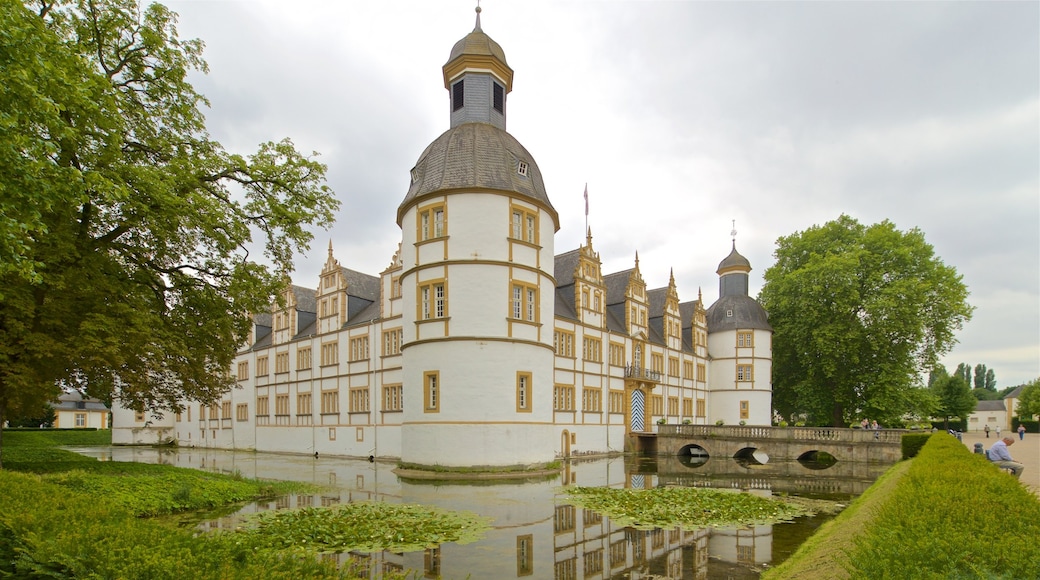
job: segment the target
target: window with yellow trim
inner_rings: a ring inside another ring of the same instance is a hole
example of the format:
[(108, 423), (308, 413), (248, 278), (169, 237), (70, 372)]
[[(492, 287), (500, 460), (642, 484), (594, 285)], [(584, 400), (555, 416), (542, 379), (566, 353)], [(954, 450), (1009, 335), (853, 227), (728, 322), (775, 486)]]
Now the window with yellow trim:
[(289, 352), (281, 352), (275, 354), (275, 373), (278, 374), (289, 373)]
[(685, 417), (693, 417), (693, 399), (688, 398), (684, 398), (682, 401), (683, 410), (682, 415)]
[(257, 358), (256, 365), (256, 376), (267, 376), (269, 373), (269, 358), (265, 355)]
[(269, 397), (265, 395), (266, 396), (257, 396), (256, 411), (257, 416), (269, 416)]
[(531, 397), (532, 389), (532, 375), (528, 372), (517, 372), (516, 385), (516, 411), (528, 413), (532, 411)]
[(439, 412), (440, 396), (440, 388), (439, 371), (429, 371), (424, 374), (424, 412), (430, 413)]
[(338, 365), (338, 341), (326, 343), (321, 344), (321, 365), (323, 366)]
[(427, 320), (443, 318), (447, 316), (446, 299), (446, 283), (442, 280), (436, 280), (423, 283), (419, 285), (417, 294), (418, 298), (417, 303), (417, 320)]
[(350, 413), (368, 412), (370, 409), (370, 397), (368, 388), (351, 388), (349, 392), (350, 402)]
[(241, 381), (249, 378), (248, 367), (248, 361), (243, 361), (238, 363), (237, 368), (237, 380)]
[(430, 205), (420, 208), (418, 212), (417, 237), (417, 241), (426, 241), (444, 237), (447, 235), (446, 214), (445, 204), (443, 202), (436, 204)]
[(401, 345), (403, 337), (403, 333), (402, 329), (393, 329), (383, 331), (383, 356), (391, 356), (401, 354)]
[(624, 413), (624, 391), (616, 390), (609, 390), (609, 413)]
[(312, 395), (309, 393), (301, 393), (297, 395), (297, 415), (312, 415)]
[(236, 405), (236, 420), (240, 422), (248, 421), (248, 405), (245, 403), (241, 403)]
[(695, 378), (694, 367), (694, 363), (691, 361), (683, 361), (683, 374), (682, 378), (689, 380), (693, 380)]
[(289, 394), (280, 394), (275, 396), (275, 416), (288, 416), (290, 413), (289, 398)]
[(512, 206), (511, 211), (511, 220), (510, 237), (516, 240), (527, 242), (533, 244), (538, 244), (538, 227), (537, 212), (534, 210), (530, 210), (517, 206)]
[(321, 394), (321, 414), (339, 414), (339, 391), (323, 391)]
[(538, 288), (533, 285), (522, 282), (514, 281), (511, 286), (511, 302), (510, 315), (512, 319), (528, 322), (537, 322), (539, 318), (538, 297)]
[(573, 358), (574, 356), (574, 347), (575, 337), (573, 332), (561, 330), (556, 330), (554, 333), (554, 350), (558, 356)]
[(699, 382), (706, 382), (706, 365), (702, 363), (698, 363), (696, 366), (696, 380)]
[(602, 341), (598, 339), (590, 337), (583, 337), (583, 356), (584, 360), (592, 362), (602, 362)]
[(654, 353), (651, 356), (651, 370), (660, 373), (664, 373), (664, 358), (662, 354)]
[(650, 407), (651, 414), (658, 416), (664, 415), (664, 399), (662, 395), (651, 395), (649, 399)]
[(753, 331), (738, 331), (736, 336), (738, 348), (752, 347), (754, 346), (753, 335)]
[(609, 343), (609, 364), (613, 366), (625, 366), (625, 347), (623, 344), (615, 343)]
[(669, 357), (668, 362), (668, 373), (670, 376), (677, 377), (679, 376), (679, 359), (676, 357)]
[(697, 408), (696, 417), (706, 417), (706, 403), (705, 399), (697, 399), (696, 404), (696, 410)]
[(398, 384), (394, 385), (383, 385), (383, 411), (399, 411), (403, 410), (403, 394), (402, 385)]
[(583, 403), (582, 408), (584, 412), (588, 412), (597, 413), (602, 412), (602, 390), (595, 388), (583, 388), (582, 395)]
[(740, 403), (740, 416), (741, 420), (749, 418), (749, 401), (743, 399)]
[(575, 411), (574, 402), (575, 390), (573, 386), (559, 385), (554, 386), (554, 410), (559, 411)]
[(736, 368), (736, 380), (743, 382), (749, 382), (753, 380), (753, 366), (745, 364), (739, 364)]
[(350, 362), (365, 360), (369, 359), (369, 340), (368, 336), (362, 336), (360, 337), (352, 338), (349, 343), (350, 351)]
[(312, 350), (309, 346), (307, 347), (299, 348), (297, 351), (297, 371), (307, 370), (311, 370), (312, 366)]

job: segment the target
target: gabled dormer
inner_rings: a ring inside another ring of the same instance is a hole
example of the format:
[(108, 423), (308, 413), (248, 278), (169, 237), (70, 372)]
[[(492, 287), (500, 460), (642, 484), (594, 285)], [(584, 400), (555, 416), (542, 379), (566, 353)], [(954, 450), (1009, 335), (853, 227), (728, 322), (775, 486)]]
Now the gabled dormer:
[(593, 250), (591, 228), (587, 232), (586, 244), (580, 247), (578, 261), (573, 273), (574, 281), (574, 304), (580, 321), (591, 326), (602, 328), (606, 327), (606, 287), (602, 277), (600, 255)]
[(708, 332), (706, 312), (702, 295), (702, 291), (699, 287), (698, 292), (698, 297), (695, 303), (694, 310), (691, 320), (691, 341), (695, 352), (698, 356), (707, 357), (707, 336)]
[(672, 271), (667, 289), (662, 316), (663, 316), (662, 333), (666, 344), (670, 349), (680, 350), (682, 347), (682, 324), (679, 303), (679, 299), (673, 271)]
[(317, 306), (318, 333), (322, 334), (335, 331), (342, 327), (346, 320), (347, 300), (346, 294), (347, 283), (342, 274), (342, 268), (338, 260), (334, 258), (332, 244), (330, 240), (327, 259), (320, 274), (319, 285), (315, 295)]
[(635, 253), (635, 267), (631, 270), (625, 292), (625, 309), (626, 329), (631, 336), (649, 336), (648, 326), (649, 322), (648, 301), (646, 284), (640, 273), (638, 252)]
[(403, 266), (401, 259), (401, 244), (399, 243), (389, 265), (380, 274), (380, 317), (385, 319), (402, 315), (402, 297), (401, 277)]

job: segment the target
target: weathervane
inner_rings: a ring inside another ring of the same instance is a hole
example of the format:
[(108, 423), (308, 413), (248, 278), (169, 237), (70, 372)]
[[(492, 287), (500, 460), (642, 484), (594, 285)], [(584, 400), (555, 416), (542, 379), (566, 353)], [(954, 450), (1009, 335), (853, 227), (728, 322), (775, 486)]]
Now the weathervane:
[(732, 228), (730, 233), (734, 247), (735, 247), (735, 239), (737, 234), (737, 230), (735, 228), (735, 219), (730, 221), (732, 221)]

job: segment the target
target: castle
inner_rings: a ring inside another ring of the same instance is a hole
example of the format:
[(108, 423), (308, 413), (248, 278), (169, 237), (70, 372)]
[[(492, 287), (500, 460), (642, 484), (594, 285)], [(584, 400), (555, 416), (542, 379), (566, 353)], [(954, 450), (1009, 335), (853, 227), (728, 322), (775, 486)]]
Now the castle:
[(284, 304), (258, 316), (232, 370), (239, 385), (212, 407), (188, 402), (183, 413), (161, 416), (114, 410), (114, 443), (149, 443), (171, 439), (183, 446), (399, 459), (402, 463), (423, 466), (486, 466), (543, 465), (575, 454), (621, 452), (631, 447), (632, 433), (652, 432), (656, 423), (769, 425), (771, 417), (771, 329), (764, 309), (748, 295), (750, 264), (735, 248), (718, 264), (719, 298), (706, 309), (700, 291), (696, 300), (681, 303), (673, 276), (663, 288), (647, 289), (636, 254), (632, 269), (604, 275), (590, 229), (582, 246), (556, 255), (553, 238), (561, 226), (534, 158), (505, 128), (513, 75), (501, 47), (481, 30), (479, 7), (475, 29), (454, 45), (442, 72), (450, 103), (450, 127), (422, 152), (410, 173), (410, 183), (396, 216), (402, 240), (388, 267), (377, 277), (342, 267), (331, 246), (316, 287), (289, 286), (285, 289)]

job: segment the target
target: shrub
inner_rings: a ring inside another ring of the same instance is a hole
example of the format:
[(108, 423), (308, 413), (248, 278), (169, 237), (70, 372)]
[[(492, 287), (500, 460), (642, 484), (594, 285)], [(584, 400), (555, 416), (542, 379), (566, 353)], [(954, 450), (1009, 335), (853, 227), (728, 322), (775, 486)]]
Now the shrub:
[(932, 434), (930, 431), (926, 433), (916, 433), (904, 434), (901, 438), (902, 459), (908, 459), (917, 456), (920, 450), (928, 441)]
[(852, 578), (995, 578), (1036, 578), (1040, 552), (1040, 506), (1040, 499), (1015, 479), (995, 468), (984, 458), (971, 452), (954, 437), (937, 436), (929, 438), (892, 494), (877, 510), (873, 520), (856, 542), (849, 554), (849, 571)]

